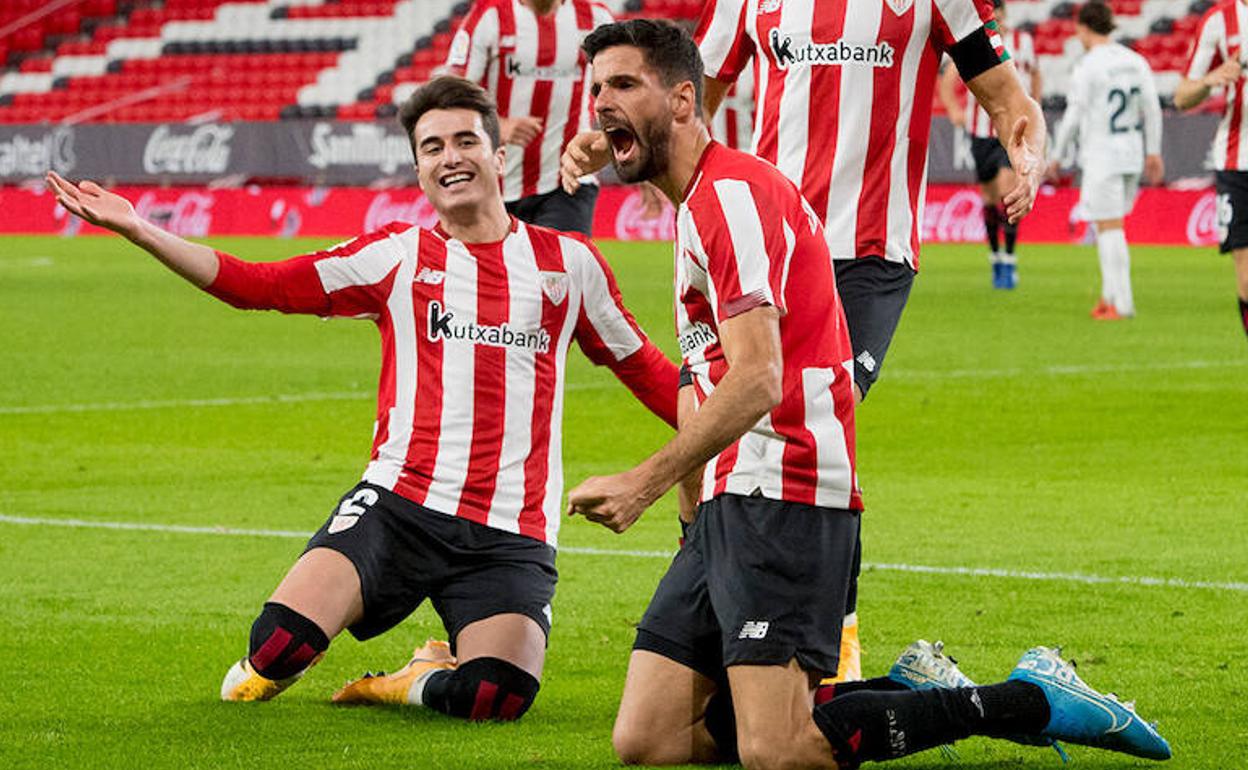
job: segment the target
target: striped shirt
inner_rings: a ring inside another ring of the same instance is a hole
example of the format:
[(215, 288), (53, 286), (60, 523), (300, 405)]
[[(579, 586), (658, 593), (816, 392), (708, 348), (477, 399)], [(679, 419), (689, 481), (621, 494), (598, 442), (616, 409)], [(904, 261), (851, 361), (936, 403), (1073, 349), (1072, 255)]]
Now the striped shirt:
[(755, 109), (754, 90), (754, 67), (751, 62), (742, 72), (726, 93), (720, 107), (712, 118), (708, 126), (712, 138), (730, 148), (748, 151), (751, 147), (754, 128)]
[[(1197, 81), (1226, 61), (1244, 62), (1242, 35), (1248, 27), (1248, 8), (1238, 0), (1221, 0), (1205, 14), (1201, 21), (1186, 71), (1186, 78)], [(1243, 141), (1248, 132), (1245, 81), (1242, 76), (1226, 89), (1226, 107), (1215, 137), (1213, 147), (1215, 170), (1248, 171), (1248, 142)]]
[(781, 313), (780, 328), (783, 362), (782, 402), (733, 444), (707, 463), (702, 486), (702, 501), (723, 493), (757, 494), (770, 499), (844, 509), (863, 509), (855, 472), (854, 403), (852, 385), (852, 350), (821, 223), (794, 185), (773, 166), (755, 157), (712, 142), (703, 154), (678, 212), (675, 248), (676, 323), (683, 360), (691, 372), (699, 404), (711, 394), (729, 369), (717, 332), (722, 321), (760, 306), (771, 305)]
[(653, 411), (674, 425), (678, 370), (645, 336), (624, 306), (608, 264), (587, 239), (513, 221), (513, 229), (500, 243), (466, 244), (441, 232), (396, 223), (326, 251), (272, 263), (247, 263), (219, 253), (219, 273), (208, 292), (238, 307), (374, 320), (382, 337), (382, 357), (372, 455), (362, 478), (436, 511), (556, 545), (562, 492), (561, 431), (566, 351), (574, 338), (593, 362), (606, 365)]
[[(1005, 36), (1008, 50), (1015, 65), (1017, 76), (1025, 92), (1030, 93), (1032, 74), (1037, 65), (1033, 37), (1025, 31), (1014, 29), (1007, 32)], [(985, 109), (976, 102), (973, 95), (968, 93), (967, 111), (972, 116), (969, 126), (970, 135), (977, 138), (997, 138), (997, 133), (989, 115)]]
[(993, 17), (990, 0), (707, 0), (697, 35), (708, 75), (731, 84), (752, 57), (760, 62), (756, 93), (760, 115), (756, 118), (752, 152), (773, 163), (798, 186), (823, 221), (834, 259), (876, 256), (917, 266), (921, 202), (924, 192), (933, 96), (941, 53), (982, 28)]
[(525, 146), (508, 145), (503, 193), (506, 202), (553, 191), (559, 187), (560, 158), (566, 144), (580, 131), (589, 130), (591, 119), (587, 60), (580, 48), (583, 38), (596, 27), (613, 21), (608, 8), (595, 0), (562, 0), (552, 12), (539, 16), (521, 0), (476, 0), (452, 41), (445, 69), (479, 83), (496, 98), (500, 118), (535, 117), (543, 120), (542, 130)]

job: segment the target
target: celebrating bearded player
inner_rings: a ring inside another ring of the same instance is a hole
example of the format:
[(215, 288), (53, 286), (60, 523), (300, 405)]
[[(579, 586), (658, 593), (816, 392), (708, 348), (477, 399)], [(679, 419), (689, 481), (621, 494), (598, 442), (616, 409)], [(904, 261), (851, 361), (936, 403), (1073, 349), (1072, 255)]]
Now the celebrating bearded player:
[[(1019, 223), (1009, 221), (1002, 206), (1003, 198), (1016, 186), (1017, 181), (1005, 149), (997, 139), (997, 134), (989, 115), (971, 96), (964, 109), (956, 97), (957, 69), (946, 66), (940, 76), (938, 94), (953, 124), (965, 130), (970, 136), (972, 154), (983, 203), (983, 214), (994, 288), (1011, 290), (1017, 287), (1017, 263), (1015, 253)], [(1020, 80), (1033, 99), (1039, 101), (1042, 94), (1042, 77), (1036, 61), (1033, 37), (1025, 31), (1007, 26), (1006, 0), (992, 0), (999, 33), (1003, 35)]]
[(560, 157), (569, 139), (589, 127), (589, 104), (586, 67), (578, 46), (593, 28), (613, 20), (608, 8), (595, 0), (475, 0), (453, 40), (444, 69), (450, 73), (461, 75), (484, 86), (497, 101), (503, 142), (508, 148), (503, 186), (508, 211), (523, 221), (590, 236), (598, 187), (591, 176), (574, 194), (565, 193), (559, 183)]
[(421, 704), (459, 718), (516, 719), (526, 712), (539, 690), (556, 578), (555, 549), (562, 487), (561, 430), (566, 351), (574, 338), (594, 363), (607, 365), (653, 412), (674, 423), (678, 371), (643, 334), (623, 305), (607, 263), (587, 240), (519, 222), (504, 209), (499, 183), (503, 168), (497, 114), (487, 93), (467, 80), (444, 76), (422, 87), (403, 105), (399, 116), (412, 142), (420, 185), (438, 213), (439, 224), (431, 230), (396, 223), (326, 251), (274, 263), (250, 263), (176, 237), (138, 218), (128, 202), (87, 181), (77, 186), (49, 173), (49, 184), (67, 210), (128, 238), (195, 285), (236, 307), (373, 320), (381, 333), (383, 354), (372, 456), (360, 484), (347, 492), (260, 612), (251, 630), (249, 654), (228, 670), (220, 694), (225, 700), (268, 700), (300, 678), (345, 627), (360, 640), (376, 636), (400, 622), (428, 597), (443, 621), (451, 643), (429, 642), (399, 673), (356, 679), (333, 696), (336, 702)]
[(1087, 2), (1077, 12), (1076, 33), (1087, 53), (1072, 70), (1066, 112), (1059, 126), (1055, 142), (1055, 158), (1064, 159), (1072, 155), (1076, 140), (1082, 173), (1080, 207), (1083, 217), (1095, 224), (1097, 248), (1102, 277), (1101, 297), (1091, 316), (1101, 321), (1128, 318), (1135, 314), (1130, 275), (1130, 259), (1123, 221), (1133, 208), (1142, 169), (1151, 184), (1158, 184), (1164, 176), (1164, 164), (1160, 154), (1162, 137), (1162, 113), (1151, 69), (1145, 58), (1109, 38), (1115, 27), (1111, 8), (1103, 2)]
[(1214, 89), (1226, 89), (1226, 105), (1214, 141), (1213, 150), (1218, 198), (1218, 225), (1221, 238), (1220, 252), (1233, 254), (1237, 283), (1238, 308), (1244, 330), (1248, 334), (1248, 140), (1244, 139), (1248, 131), (1248, 91), (1245, 87), (1244, 37), (1248, 29), (1248, 0), (1220, 0), (1202, 18), (1185, 76), (1175, 92), (1174, 101), (1178, 109), (1189, 110), (1203, 103)]
[(794, 185), (769, 163), (711, 141), (702, 118), (702, 62), (695, 43), (674, 25), (642, 19), (601, 27), (586, 39), (598, 119), (610, 143), (613, 166), (625, 182), (651, 181), (678, 207), (674, 294), (681, 350), (698, 403), (671, 441), (635, 468), (613, 476), (590, 478), (569, 492), (569, 511), (623, 532), (668, 489), (705, 464), (700, 506), (686, 541), (659, 585), (638, 627), (612, 741), (623, 762), (642, 764), (714, 763), (739, 758), (747, 768), (799, 767), (852, 768), (864, 761), (893, 758), (975, 734), (1065, 739), (1157, 758), (1169, 757), (1167, 743), (1127, 707), (1090, 689), (1050, 649), (1031, 649), (1005, 683), (978, 688), (925, 649), (926, 669), (950, 674), (918, 684), (879, 679), (835, 685), (812, 713), (814, 686), (837, 667), (838, 644), (862, 504), (855, 476), (854, 408), (850, 346), (823, 227)]
[[(989, 0), (707, 0), (697, 36), (707, 72), (703, 105), (712, 116), (728, 89), (752, 59), (758, 67), (753, 151), (795, 182), (825, 227), (852, 344), (855, 399), (861, 402), (877, 377), (907, 299), (918, 264), (920, 212), (925, 181), (933, 95), (941, 53), (947, 51), (980, 104), (984, 105), (1007, 149), (1018, 183), (1003, 199), (1009, 221), (1016, 222), (1032, 208), (1042, 172), (1046, 131), (1040, 107), (1022, 89), (996, 28)], [(610, 161), (608, 142), (600, 133), (586, 133), (573, 140), (563, 158), (563, 184), (575, 190), (578, 175), (601, 167)], [(855, 583), (849, 594), (840, 678), (856, 678), (860, 669)]]

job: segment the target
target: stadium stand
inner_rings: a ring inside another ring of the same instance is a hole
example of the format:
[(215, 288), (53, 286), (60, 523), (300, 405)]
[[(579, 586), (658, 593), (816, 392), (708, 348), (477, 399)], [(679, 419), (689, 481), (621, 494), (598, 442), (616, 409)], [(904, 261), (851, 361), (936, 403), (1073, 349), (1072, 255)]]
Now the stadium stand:
[[(0, 11), (0, 123), (225, 121), (300, 118), (377, 119), (393, 115), (397, 105), (444, 61), (453, 34), (470, 4), (460, 0), (5, 0)], [(1178, 84), (1194, 29), (1213, 0), (1113, 0), (1121, 38), (1151, 61), (1163, 97), (1168, 99)], [(1068, 0), (1010, 0), (1010, 22), (1034, 33), (1048, 107), (1060, 108), (1070, 67), (1082, 52), (1073, 36), (1075, 3)], [(646, 15), (690, 20), (700, 14), (702, 0), (613, 0), (609, 3), (621, 18)], [(1221, 109), (1216, 99), (1206, 109)]]

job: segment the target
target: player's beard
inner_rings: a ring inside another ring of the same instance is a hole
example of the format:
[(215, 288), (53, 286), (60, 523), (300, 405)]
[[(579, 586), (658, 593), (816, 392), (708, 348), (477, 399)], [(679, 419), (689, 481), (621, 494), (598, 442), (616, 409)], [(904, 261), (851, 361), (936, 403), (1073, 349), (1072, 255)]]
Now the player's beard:
[(622, 182), (632, 184), (649, 181), (666, 173), (670, 164), (671, 114), (669, 113), (660, 118), (648, 122), (634, 137), (634, 141), (637, 146), (636, 157), (627, 167), (619, 165), (613, 153), (612, 162), (613, 168)]

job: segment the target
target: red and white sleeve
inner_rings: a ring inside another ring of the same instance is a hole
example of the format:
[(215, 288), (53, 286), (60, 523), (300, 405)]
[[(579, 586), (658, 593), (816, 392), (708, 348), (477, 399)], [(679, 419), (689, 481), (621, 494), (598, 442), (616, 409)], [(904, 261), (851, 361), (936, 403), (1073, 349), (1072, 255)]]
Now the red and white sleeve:
[(728, 84), (735, 83), (739, 75), (748, 65), (755, 52), (753, 42), (746, 32), (745, 24), (746, 14), (746, 0), (706, 0), (695, 36), (703, 59), (706, 75)]
[(404, 251), (399, 236), (412, 229), (410, 225), (395, 223), (327, 250), (274, 262), (261, 263), (244, 261), (218, 250), (218, 275), (205, 291), (223, 301), (241, 309), (269, 309), (289, 313), (303, 313), (331, 317), (376, 317), (385, 303), (392, 274), (402, 259)]
[(443, 70), (461, 76), (484, 85), (491, 60), (498, 49), (500, 22), (498, 9), (494, 0), (476, 0), (453, 38)]

